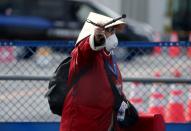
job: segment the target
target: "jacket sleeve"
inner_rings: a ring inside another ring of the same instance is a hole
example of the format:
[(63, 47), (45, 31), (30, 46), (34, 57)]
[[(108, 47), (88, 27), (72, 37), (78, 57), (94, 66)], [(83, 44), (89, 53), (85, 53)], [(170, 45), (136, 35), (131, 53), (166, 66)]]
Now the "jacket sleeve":
[(94, 41), (94, 36), (92, 35), (87, 37), (79, 43), (78, 44), (77, 49), (76, 53), (77, 51), (76, 61), (76, 65), (81, 69), (82, 67), (85, 68), (89, 66), (92, 66), (93, 63), (94, 65), (97, 60), (97, 57), (98, 55), (102, 50), (105, 46), (104, 44), (102, 45), (96, 45), (96, 43)]

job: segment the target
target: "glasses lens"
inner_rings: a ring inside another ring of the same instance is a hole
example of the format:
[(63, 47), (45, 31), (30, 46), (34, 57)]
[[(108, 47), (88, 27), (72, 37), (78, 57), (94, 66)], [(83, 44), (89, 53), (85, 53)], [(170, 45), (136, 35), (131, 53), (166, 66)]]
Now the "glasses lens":
[(108, 28), (107, 27), (106, 32), (113, 33), (115, 32), (115, 28)]

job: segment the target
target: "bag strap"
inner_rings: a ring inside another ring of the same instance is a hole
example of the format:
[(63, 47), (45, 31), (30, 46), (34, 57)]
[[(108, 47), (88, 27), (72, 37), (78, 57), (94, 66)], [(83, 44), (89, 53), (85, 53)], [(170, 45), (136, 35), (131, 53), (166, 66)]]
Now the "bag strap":
[[(123, 99), (116, 86), (113, 80), (112, 81), (112, 76), (114, 76), (114, 75), (111, 69), (108, 65), (109, 63), (105, 61), (104, 62), (104, 68), (105, 68), (108, 79), (111, 86), (111, 88), (115, 98), (115, 102), (114, 111), (117, 111), (119, 106), (121, 105), (116, 105), (116, 103), (121, 103)], [(115, 117), (113, 120), (113, 125), (111, 129), (111, 131), (115, 131), (117, 129), (115, 127), (116, 119)]]
[[(107, 64), (108, 64), (108, 62), (104, 62), (104, 66), (106, 71), (109, 82), (111, 86), (111, 88), (115, 98), (115, 102), (119, 104), (120, 103), (123, 101), (124, 101), (129, 105), (130, 105), (132, 104), (128, 101), (130, 100), (128, 100), (121, 94), (120, 93), (117, 87), (116, 86), (116, 85), (113, 80), (112, 78), (113, 74), (111, 70), (110, 69)], [(120, 106), (121, 105), (116, 105), (115, 108), (115, 110), (119, 110), (118, 109)]]
[(105, 60), (104, 65), (108, 79), (112, 89), (112, 91), (116, 99), (116, 100), (124, 98), (123, 97), (119, 92), (113, 80), (112, 79), (113, 74), (108, 65), (108, 61), (107, 63)]
[[(74, 77), (72, 79), (70, 84), (67, 89), (69, 89), (66, 91), (68, 91), (78, 82), (81, 77), (82, 76), (89, 70), (86, 68), (81, 69), (75, 76), (74, 74)], [(79, 43), (73, 47), (70, 52), (72, 52), (72, 50), (76, 48), (79, 44)], [(72, 58), (70, 55), (71, 59), (72, 59)], [(68, 75), (69, 75), (69, 74), (68, 73)]]
[(84, 68), (80, 70), (78, 74), (77, 72), (76, 76), (75, 74), (70, 84), (67, 89), (70, 90), (79, 80), (79, 79), (89, 70)]

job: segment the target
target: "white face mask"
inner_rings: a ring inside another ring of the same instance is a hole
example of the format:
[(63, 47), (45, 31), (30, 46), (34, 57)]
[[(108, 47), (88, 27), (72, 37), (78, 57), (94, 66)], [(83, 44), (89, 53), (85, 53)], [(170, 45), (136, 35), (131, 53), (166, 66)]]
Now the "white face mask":
[(115, 34), (113, 34), (107, 38), (106, 39), (106, 44), (105, 42), (106, 46), (106, 50), (110, 52), (111, 51), (115, 48), (116, 48), (118, 44), (118, 40)]

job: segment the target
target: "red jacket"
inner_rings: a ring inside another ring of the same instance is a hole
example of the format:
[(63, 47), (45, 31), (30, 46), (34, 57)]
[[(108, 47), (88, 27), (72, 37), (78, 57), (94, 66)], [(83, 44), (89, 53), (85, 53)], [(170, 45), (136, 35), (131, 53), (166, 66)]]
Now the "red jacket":
[[(111, 63), (113, 58), (105, 53), (104, 49), (97, 51), (92, 50), (89, 43), (89, 36), (79, 43), (77, 47), (72, 51), (71, 56), (72, 54), (72, 59), (69, 74), (69, 84), (72, 77), (82, 69), (87, 68), (88, 72), (81, 77), (80, 79), (69, 92), (66, 97), (64, 105), (63, 110), (60, 126), (60, 131), (109, 131), (110, 126), (112, 126), (114, 111), (113, 112), (114, 100), (114, 96), (108, 80), (106, 72), (104, 68), (104, 61), (106, 60)], [(120, 71), (117, 66), (118, 77), (117, 80), (114, 76), (113, 79), (121, 91), (122, 89), (122, 80)], [(117, 131), (122, 131), (117, 126)]]

